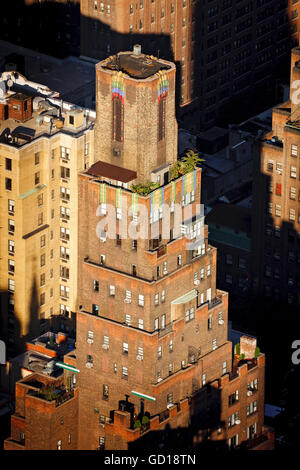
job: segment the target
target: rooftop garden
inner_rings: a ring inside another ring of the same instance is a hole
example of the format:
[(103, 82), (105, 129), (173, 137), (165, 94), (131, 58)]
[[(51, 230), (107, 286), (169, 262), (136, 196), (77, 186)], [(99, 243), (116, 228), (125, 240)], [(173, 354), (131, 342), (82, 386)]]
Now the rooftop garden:
[[(188, 150), (179, 160), (170, 167), (170, 176), (169, 181), (172, 181), (192, 171), (205, 160), (199, 157), (198, 153), (192, 150)], [(159, 183), (149, 182), (143, 184), (132, 185), (130, 189), (134, 192), (142, 196), (146, 196), (159, 187)]]
[(29, 394), (50, 402), (55, 401), (57, 407), (74, 396), (74, 391), (72, 390), (68, 390), (62, 386), (60, 387), (56, 387), (52, 384), (53, 385), (43, 385), (41, 389), (37, 390), (30, 390)]

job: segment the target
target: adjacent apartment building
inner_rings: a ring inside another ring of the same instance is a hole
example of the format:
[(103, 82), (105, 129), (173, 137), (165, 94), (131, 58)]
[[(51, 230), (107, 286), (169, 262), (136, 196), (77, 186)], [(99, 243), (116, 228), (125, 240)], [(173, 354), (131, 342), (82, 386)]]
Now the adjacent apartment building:
[(45, 331), (47, 319), (55, 315), (71, 318), (71, 312), (76, 312), (77, 292), (77, 236), (78, 218), (77, 175), (79, 171), (90, 166), (93, 162), (93, 133), (94, 117), (87, 111), (62, 101), (58, 94), (41, 85), (27, 81), (25, 77), (13, 72), (6, 72), (1, 75), (0, 87), (1, 91), (0, 104), (0, 148), (1, 182), (0, 187), (1, 229), (0, 245), (1, 333), (7, 344), (8, 354), (23, 351), (24, 342), (37, 336)]
[(273, 109), (272, 124), (272, 131), (265, 135), (257, 143), (257, 151), (255, 155), (255, 162), (253, 190), (253, 259), (261, 262), (255, 262), (253, 267), (255, 292), (291, 305), (299, 305), (300, 269), (300, 218), (299, 205), (300, 197), (299, 174), (300, 136), (300, 110), (298, 102), (298, 82), (300, 75), (300, 48), (296, 47), (292, 50), (291, 59), (290, 100), (281, 104)]
[[(240, 121), (257, 113), (259, 105), (272, 89), (270, 97), (272, 102), (278, 78), (282, 78), (282, 68), (289, 63), (289, 53), (291, 45), (298, 43), (299, 20), (299, 5), (297, 0), (258, 0), (252, 1), (230, 0), (215, 0), (207, 2), (191, 0), (80, 0), (81, 22), (80, 51), (82, 56), (102, 59), (121, 50), (131, 49), (136, 42), (140, 43), (146, 53), (177, 62), (177, 77), (178, 103), (182, 112), (198, 109), (187, 124), (191, 127), (195, 127), (195, 119), (202, 128), (211, 127), (217, 120), (236, 119)], [(256, 108), (252, 106), (254, 93), (256, 97)]]

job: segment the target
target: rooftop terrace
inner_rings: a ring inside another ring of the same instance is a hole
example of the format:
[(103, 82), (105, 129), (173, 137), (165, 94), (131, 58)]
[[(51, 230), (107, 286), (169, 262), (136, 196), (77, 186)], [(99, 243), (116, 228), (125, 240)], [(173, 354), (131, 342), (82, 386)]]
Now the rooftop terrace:
[(141, 49), (139, 45), (135, 45), (133, 51), (125, 52), (112, 56), (107, 59), (100, 64), (103, 68), (111, 70), (121, 71), (127, 74), (132, 78), (139, 79), (145, 79), (155, 74), (160, 70), (167, 70), (171, 68), (171, 65), (169, 65), (164, 61), (155, 57), (147, 55), (141, 53)]

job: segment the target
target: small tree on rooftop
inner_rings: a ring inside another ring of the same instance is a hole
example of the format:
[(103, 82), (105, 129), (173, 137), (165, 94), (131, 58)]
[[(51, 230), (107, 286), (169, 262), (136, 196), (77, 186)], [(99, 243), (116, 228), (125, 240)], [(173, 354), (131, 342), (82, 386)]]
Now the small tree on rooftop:
[(204, 159), (199, 157), (199, 153), (194, 151), (195, 150), (189, 149), (182, 158), (182, 162), (184, 163), (184, 172), (186, 173), (194, 170), (198, 164), (203, 162), (206, 160)]

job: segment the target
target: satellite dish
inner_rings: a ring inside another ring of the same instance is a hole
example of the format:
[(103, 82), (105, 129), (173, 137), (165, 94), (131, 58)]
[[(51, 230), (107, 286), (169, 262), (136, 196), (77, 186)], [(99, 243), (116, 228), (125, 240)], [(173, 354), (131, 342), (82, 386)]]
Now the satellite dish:
[(0, 81), (0, 98), (3, 98), (5, 96), (6, 92), (6, 87), (4, 81)]
[(10, 79), (8, 79), (7, 81), (7, 85), (10, 89), (13, 85), (13, 81)]

